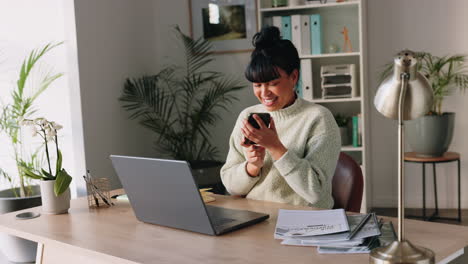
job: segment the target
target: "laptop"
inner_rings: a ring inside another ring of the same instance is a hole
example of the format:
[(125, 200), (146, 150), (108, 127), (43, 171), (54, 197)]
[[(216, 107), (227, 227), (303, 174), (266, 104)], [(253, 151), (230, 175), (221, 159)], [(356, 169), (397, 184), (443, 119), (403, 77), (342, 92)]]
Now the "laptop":
[(132, 206), (138, 220), (143, 222), (201, 233), (211, 235), (219, 235), (261, 222), (269, 217), (269, 215), (245, 210), (237, 210), (214, 206), (206, 205), (203, 201), (189, 165), (186, 161), (171, 160), (137, 157), (110, 155), (112, 163)]

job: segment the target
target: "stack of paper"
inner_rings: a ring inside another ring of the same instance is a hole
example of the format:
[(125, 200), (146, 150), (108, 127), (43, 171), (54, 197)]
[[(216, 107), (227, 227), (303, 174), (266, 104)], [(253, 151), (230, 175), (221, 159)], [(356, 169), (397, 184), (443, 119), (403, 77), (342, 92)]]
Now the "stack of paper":
[(365, 253), (369, 253), (372, 249), (389, 245), (391, 243), (397, 239), (397, 238), (392, 222), (387, 222), (380, 225), (381, 231), (381, 235), (372, 237), (366, 238), (363, 243), (357, 246), (319, 246), (317, 249), (319, 253), (324, 254), (346, 254)]
[[(281, 244), (285, 245), (304, 246), (317, 246), (320, 253), (366, 253), (370, 251), (371, 247), (377, 245), (376, 241), (381, 236), (381, 230), (375, 214), (365, 215), (358, 215), (360, 214), (346, 216), (344, 210), (340, 209), (334, 210), (312, 211), (280, 210), (279, 213), (274, 238), (283, 240)], [(390, 240), (393, 241), (395, 237), (393, 235)]]

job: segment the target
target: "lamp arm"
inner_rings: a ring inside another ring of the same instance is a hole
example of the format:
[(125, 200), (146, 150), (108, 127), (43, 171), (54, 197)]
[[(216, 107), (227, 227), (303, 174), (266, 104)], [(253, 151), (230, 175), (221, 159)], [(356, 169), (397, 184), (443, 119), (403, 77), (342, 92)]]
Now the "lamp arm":
[(400, 242), (404, 241), (404, 210), (405, 206), (404, 183), (404, 133), (404, 126), (403, 122), (404, 118), (404, 110), (405, 100), (408, 84), (410, 77), (410, 73), (404, 72), (400, 74), (401, 86), (399, 98), (398, 117), (398, 171), (398, 210), (398, 241)]

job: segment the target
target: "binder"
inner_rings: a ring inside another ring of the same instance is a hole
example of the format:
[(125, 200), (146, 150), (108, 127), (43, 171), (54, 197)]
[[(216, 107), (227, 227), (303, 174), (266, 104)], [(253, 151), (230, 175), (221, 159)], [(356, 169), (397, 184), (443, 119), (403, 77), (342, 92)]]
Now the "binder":
[(291, 18), (291, 36), (292, 36), (291, 40), (293, 44), (296, 48), (298, 52), (298, 54), (301, 54), (302, 53), (301, 42), (301, 15), (292, 15)]
[(297, 94), (298, 98), (303, 98), (303, 94), (302, 85), (303, 87), (302, 78), (302, 69), (299, 75), (299, 78), (294, 89), (296, 94)]
[(311, 59), (302, 59), (301, 62), (301, 69), (302, 75), (301, 73), (302, 87), (302, 95), (305, 100), (313, 101), (313, 93), (312, 72), (312, 64)]
[(282, 16), (281, 19), (281, 28), (282, 38), (285, 39), (292, 41), (292, 37), (291, 22), (291, 16)]
[(298, 54), (302, 54), (306, 55), (311, 54), (311, 38), (310, 21), (310, 17), (307, 15), (302, 15), (301, 18), (301, 30), (300, 34), (301, 38), (301, 52)]
[(281, 31), (282, 29), (282, 17), (280, 16), (273, 16), (272, 19), (272, 25), (276, 27)]
[(311, 41), (311, 46), (312, 54), (322, 54), (322, 43), (321, 22), (321, 16), (318, 14), (313, 14), (315, 15), (310, 15), (310, 21)]

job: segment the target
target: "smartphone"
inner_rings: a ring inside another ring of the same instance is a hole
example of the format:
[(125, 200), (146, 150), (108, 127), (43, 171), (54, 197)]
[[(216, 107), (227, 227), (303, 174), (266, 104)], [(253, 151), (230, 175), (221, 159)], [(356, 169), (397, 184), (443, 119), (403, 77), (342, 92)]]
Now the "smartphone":
[[(268, 113), (250, 113), (249, 118), (248, 116), (248, 121), (254, 128), (259, 129), (260, 127), (260, 126), (254, 118), (253, 116), (254, 114), (258, 115), (263, 122), (267, 127), (269, 127), (270, 121), (270, 114)], [(244, 144), (254, 145), (256, 143), (246, 138), (245, 137)]]

